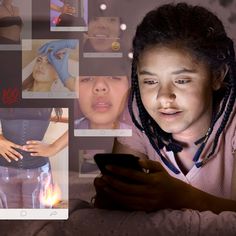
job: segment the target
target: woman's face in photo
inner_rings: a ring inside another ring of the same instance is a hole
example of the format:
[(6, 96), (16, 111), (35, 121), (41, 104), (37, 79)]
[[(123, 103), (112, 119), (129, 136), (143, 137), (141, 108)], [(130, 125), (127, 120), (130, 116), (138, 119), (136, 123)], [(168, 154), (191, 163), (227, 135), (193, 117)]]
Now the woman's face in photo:
[(88, 27), (88, 39), (95, 50), (100, 52), (103, 51), (107, 51), (111, 49), (112, 45), (112, 43), (117, 41), (119, 39), (120, 33), (120, 21), (119, 17), (98, 17), (93, 20), (90, 21)]
[(114, 124), (118, 121), (120, 115), (124, 109), (127, 97), (129, 86), (128, 80), (127, 76), (81, 76), (79, 79), (79, 103), (81, 111), (86, 118), (90, 121), (91, 128), (112, 128)]
[(33, 71), (33, 75), (34, 79), (38, 82), (52, 82), (57, 79), (57, 74), (54, 68), (50, 63), (48, 60), (47, 56), (38, 56), (36, 59), (35, 66), (34, 64)]
[(139, 85), (142, 101), (146, 109), (150, 115), (164, 131), (174, 134), (191, 134), (200, 132), (204, 133), (209, 126), (212, 114), (212, 102), (213, 90), (219, 89), (220, 81), (215, 79), (211, 75), (208, 65), (192, 57), (186, 50), (164, 47), (154, 47), (143, 52), (140, 57), (137, 74), (138, 72)]

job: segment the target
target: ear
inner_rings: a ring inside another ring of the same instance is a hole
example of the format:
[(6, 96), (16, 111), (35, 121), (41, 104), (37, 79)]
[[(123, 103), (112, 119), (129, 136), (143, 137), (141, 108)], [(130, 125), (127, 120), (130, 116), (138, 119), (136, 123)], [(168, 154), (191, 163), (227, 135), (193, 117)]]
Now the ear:
[(214, 91), (215, 91), (219, 90), (222, 86), (224, 79), (227, 74), (229, 69), (228, 65), (224, 64), (226, 65), (224, 65), (215, 73), (214, 74), (212, 83), (212, 87)]

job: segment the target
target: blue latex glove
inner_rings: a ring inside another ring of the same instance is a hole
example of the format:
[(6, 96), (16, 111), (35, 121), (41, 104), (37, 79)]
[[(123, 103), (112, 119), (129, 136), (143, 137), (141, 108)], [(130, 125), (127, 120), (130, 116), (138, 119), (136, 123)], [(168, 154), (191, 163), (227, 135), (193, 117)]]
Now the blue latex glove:
[(76, 48), (78, 41), (79, 40), (69, 39), (67, 40), (59, 40), (53, 41), (46, 43), (38, 49), (39, 54), (46, 54), (51, 52), (52, 50), (54, 53), (62, 49), (69, 48), (73, 49)]
[(65, 53), (61, 59), (56, 57), (54, 52), (52, 51), (48, 53), (48, 58), (49, 62), (53, 65), (62, 83), (65, 85), (66, 80), (70, 78), (71, 76), (68, 71), (68, 60), (69, 56), (68, 52)]

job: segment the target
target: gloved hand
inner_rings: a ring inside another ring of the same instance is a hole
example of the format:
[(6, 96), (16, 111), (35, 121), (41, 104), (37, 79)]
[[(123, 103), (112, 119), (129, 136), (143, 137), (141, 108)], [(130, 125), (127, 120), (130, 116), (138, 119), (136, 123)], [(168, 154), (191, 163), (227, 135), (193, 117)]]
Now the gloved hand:
[(54, 51), (52, 51), (48, 53), (48, 58), (49, 62), (53, 65), (62, 83), (65, 85), (66, 80), (70, 78), (71, 76), (68, 71), (68, 60), (69, 56), (68, 52), (65, 53), (62, 58), (58, 58), (55, 54)]
[(58, 51), (62, 49), (69, 48), (73, 49), (76, 48), (78, 41), (79, 40), (69, 39), (67, 40), (59, 40), (53, 41), (46, 43), (38, 49), (39, 54), (46, 54), (52, 52), (56, 53)]

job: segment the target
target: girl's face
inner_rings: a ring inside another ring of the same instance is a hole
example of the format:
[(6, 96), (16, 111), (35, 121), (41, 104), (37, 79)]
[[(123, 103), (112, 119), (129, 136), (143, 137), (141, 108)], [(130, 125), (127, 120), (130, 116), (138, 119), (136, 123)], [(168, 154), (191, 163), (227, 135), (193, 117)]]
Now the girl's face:
[(124, 109), (125, 103), (126, 102), (129, 85), (127, 76), (81, 76), (79, 79), (79, 102), (80, 108), (83, 114), (90, 122), (91, 128), (102, 128), (100, 129), (108, 128), (112, 128), (118, 120), (120, 115)]
[(38, 56), (36, 60), (35, 64), (33, 68), (33, 75), (34, 79), (38, 82), (46, 82), (44, 83), (52, 82), (57, 79), (57, 74), (54, 68), (49, 62), (47, 58), (47, 56)]
[(165, 132), (172, 133), (174, 137), (185, 135), (188, 137), (192, 137), (192, 135), (204, 135), (207, 129), (209, 128), (212, 115), (212, 93), (214, 89), (218, 89), (220, 85), (219, 80), (213, 79), (207, 65), (201, 62), (197, 61), (185, 50), (163, 47), (154, 47), (145, 51), (144, 51), (140, 57), (137, 73), (138, 73), (139, 84), (142, 101), (147, 111), (151, 116)]
[(88, 31), (88, 35), (90, 42), (95, 50), (98, 51), (105, 51), (110, 50), (113, 42), (118, 40), (120, 32), (120, 21), (118, 17), (97, 17), (96, 19), (89, 22)]

